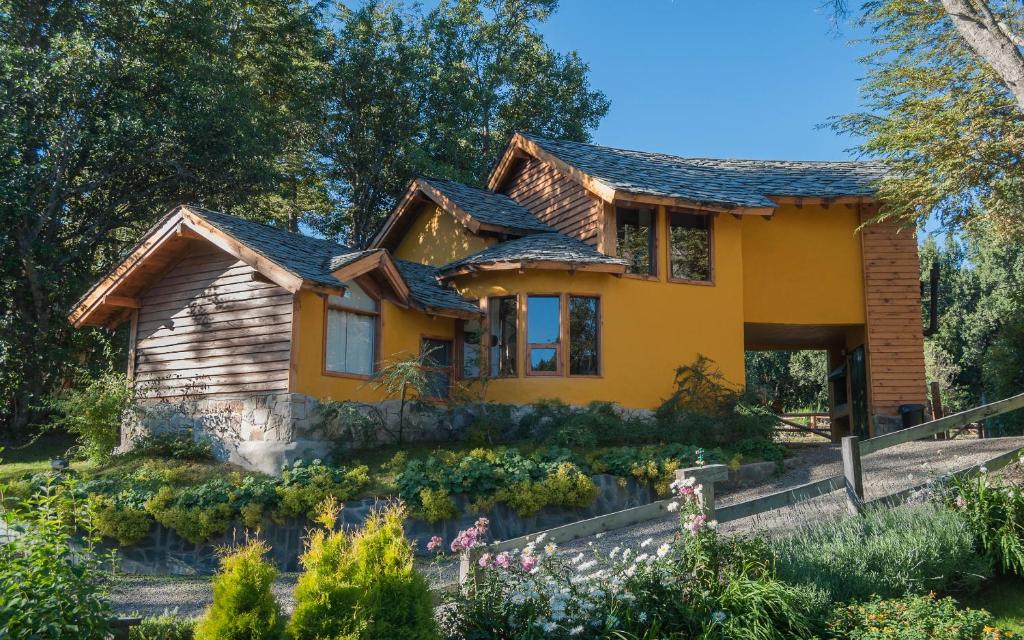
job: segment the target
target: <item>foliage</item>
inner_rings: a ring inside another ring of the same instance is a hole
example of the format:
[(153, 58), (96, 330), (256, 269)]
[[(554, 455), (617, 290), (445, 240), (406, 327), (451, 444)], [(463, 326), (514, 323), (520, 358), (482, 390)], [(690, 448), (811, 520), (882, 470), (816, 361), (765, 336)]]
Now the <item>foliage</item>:
[(407, 638), (411, 640), (428, 640), (436, 637), (432, 614), (431, 598), (426, 581), (413, 567), (412, 547), (405, 538), (402, 526), (404, 515), (400, 506), (372, 512), (361, 530), (352, 535), (334, 529), (337, 507), (332, 501), (326, 501), (319, 518), (323, 527), (311, 532), (302, 561), (304, 571), (295, 589), (295, 609), (289, 625), (290, 636), (296, 640), (330, 639), (383, 640), (390, 638)]
[(89, 504), (93, 512), (93, 521), (97, 533), (103, 537), (116, 540), (120, 546), (128, 546), (138, 543), (146, 537), (153, 523), (153, 519), (146, 510), (125, 505), (118, 505), (113, 497), (100, 494), (89, 495)]
[[(89, 510), (83, 502), (75, 497), (72, 486), (49, 481), (21, 506), (32, 514), (32, 526), (18, 527), (18, 513), (3, 512), (4, 523), (20, 534), (0, 545), (0, 626), (6, 638), (29, 640), (39, 638), (77, 638), (100, 640), (106, 637), (112, 612), (106, 596), (102, 567), (104, 560), (95, 550), (98, 539), (92, 527)], [(76, 526), (83, 535), (76, 548), (72, 548)]]
[(430, 353), (425, 353), (420, 355), (410, 355), (402, 357), (395, 357), (383, 364), (377, 372), (374, 378), (376, 388), (384, 391), (387, 397), (397, 396), (400, 402), (397, 430), (394, 434), (395, 442), (399, 445), (403, 444), (406, 409), (407, 401), (430, 396), (431, 380), (423, 366)]
[[(886, 203), (881, 215), (911, 224), (924, 222), (933, 212), (950, 227), (970, 225), (980, 218), (987, 218), (1002, 236), (1021, 233), (1024, 197), (1020, 139), (1024, 136), (1024, 117), (1008, 89), (988, 65), (975, 55), (957, 31), (942, 4), (923, 0), (884, 0), (866, 4), (862, 22), (873, 50), (862, 61), (870, 68), (862, 89), (864, 111), (837, 118), (834, 125), (839, 130), (866, 140), (858, 147), (863, 154), (887, 160), (893, 169), (880, 184), (879, 200)], [(1012, 28), (1021, 26), (1023, 16), (1018, 10), (999, 17)]]
[(803, 351), (749, 351), (745, 353), (746, 388), (757, 397), (761, 404), (768, 406), (776, 406), (784, 412), (795, 411), (822, 411), (828, 408), (828, 387), (827, 383), (828, 365), (827, 351)]
[(284, 637), (285, 620), (271, 591), (271, 587), (277, 575), (277, 569), (263, 557), (269, 550), (266, 544), (257, 540), (252, 540), (239, 547), (227, 550), (217, 574), (213, 579), (213, 602), (196, 625), (194, 634), (195, 640), (270, 640)]
[(176, 610), (156, 616), (144, 617), (139, 624), (129, 628), (128, 640), (193, 640), (194, 634), (195, 622), (191, 619), (179, 617)]
[(526, 480), (520, 481), (498, 491), (494, 496), (495, 500), (506, 503), (521, 516), (531, 516), (548, 506), (565, 506), (581, 508), (591, 505), (598, 492), (598, 488), (591, 478), (570, 462), (561, 462), (540, 481)]
[(814, 585), (828, 592), (834, 600), (863, 599), (875, 594), (885, 597), (897, 597), (908, 593), (947, 592), (975, 587), (984, 576), (991, 575), (991, 564), (975, 552), (975, 537), (968, 524), (959, 514), (931, 504), (893, 509), (872, 509), (863, 515), (823, 521), (805, 525), (795, 532), (772, 542), (772, 548), (777, 557), (777, 571), (780, 578), (795, 584)]
[(191, 429), (183, 432), (149, 433), (133, 441), (130, 455), (141, 458), (147, 458), (151, 457), (193, 461), (210, 461), (214, 459), (212, 444), (206, 439), (196, 440), (193, 436)]
[(280, 503), (274, 515), (279, 519), (305, 515), (311, 518), (316, 512), (318, 507), (325, 499), (332, 497), (340, 501), (348, 500), (354, 497), (370, 483), (368, 466), (358, 466), (348, 469), (341, 467), (330, 467), (315, 459), (311, 464), (304, 464), (300, 461), (283, 469), (280, 482), (275, 489)]
[(992, 560), (996, 567), (1002, 572), (1024, 577), (1024, 488), (985, 474), (975, 478), (954, 480), (950, 489), (944, 496), (945, 506), (959, 513), (972, 529), (977, 550)]
[(433, 523), (456, 517), (459, 513), (457, 506), (454, 501), (445, 489), (425, 487), (419, 491), (419, 501), (422, 507), (416, 511), (416, 515), (421, 517), (428, 522)]
[(984, 610), (960, 609), (952, 598), (936, 599), (933, 594), (885, 600), (876, 595), (866, 602), (839, 607), (828, 626), (828, 637), (853, 640), (917, 640), (926, 638), (937, 640), (993, 640), (1004, 637), (998, 630), (990, 626), (991, 615)]
[(55, 425), (66, 429), (77, 437), (84, 453), (92, 460), (106, 460), (120, 441), (120, 431), (122, 420), (131, 405), (133, 394), (131, 383), (124, 374), (106, 373), (93, 378), (83, 375), (81, 386), (66, 391), (56, 397), (54, 404), (62, 416)]
[(354, 447), (360, 449), (371, 448), (377, 444), (379, 434), (384, 432), (385, 420), (379, 409), (372, 405), (366, 405), (350, 401), (338, 401), (324, 400), (318, 403), (313, 428), (322, 439), (333, 442), (337, 448), (344, 449)]

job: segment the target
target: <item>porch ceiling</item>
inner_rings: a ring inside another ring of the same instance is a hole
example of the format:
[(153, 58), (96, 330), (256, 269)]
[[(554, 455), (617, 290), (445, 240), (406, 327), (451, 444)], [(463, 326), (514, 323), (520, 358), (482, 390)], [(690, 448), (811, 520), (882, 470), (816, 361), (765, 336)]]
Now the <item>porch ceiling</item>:
[(860, 329), (863, 325), (800, 325), (788, 324), (744, 323), (745, 349), (753, 351), (766, 350), (830, 349), (845, 347), (847, 336), (853, 331)]

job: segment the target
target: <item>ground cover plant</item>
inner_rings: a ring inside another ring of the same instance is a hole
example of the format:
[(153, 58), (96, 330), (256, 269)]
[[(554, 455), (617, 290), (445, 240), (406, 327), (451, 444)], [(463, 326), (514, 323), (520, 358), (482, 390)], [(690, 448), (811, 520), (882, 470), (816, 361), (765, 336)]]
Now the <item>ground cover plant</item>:
[(1006, 574), (1024, 577), (1024, 488), (1003, 478), (984, 473), (972, 478), (954, 479), (943, 494), (943, 499), (947, 507), (960, 514), (973, 531), (977, 549), (994, 562), (998, 570)]
[(864, 602), (852, 604), (837, 609), (829, 622), (827, 636), (831, 638), (853, 640), (873, 640), (877, 639), (906, 640), (932, 639), (937, 640), (995, 640), (1005, 637), (1014, 637), (1012, 632), (1008, 634), (993, 626), (993, 617), (986, 611), (959, 607), (953, 598), (937, 599), (933, 593), (886, 600), (875, 596)]

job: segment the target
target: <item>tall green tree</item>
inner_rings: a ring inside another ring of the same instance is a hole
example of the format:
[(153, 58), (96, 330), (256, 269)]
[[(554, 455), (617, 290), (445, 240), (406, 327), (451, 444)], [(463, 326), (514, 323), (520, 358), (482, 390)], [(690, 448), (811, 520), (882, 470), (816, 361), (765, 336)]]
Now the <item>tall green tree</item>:
[(308, 156), (302, 138), (316, 129), (318, 88), (324, 61), (320, 17), (317, 9), (297, 0), (249, 0), (243, 4), (201, 0), (0, 0), (0, 281), (0, 417), (8, 435), (23, 430), (46, 391), (63, 377), (79, 349), (95, 347), (95, 335), (69, 331), (64, 315), (91, 280), (110, 265), (158, 216), (180, 201), (242, 211), (268, 221), (282, 217), (280, 202), (292, 202)]

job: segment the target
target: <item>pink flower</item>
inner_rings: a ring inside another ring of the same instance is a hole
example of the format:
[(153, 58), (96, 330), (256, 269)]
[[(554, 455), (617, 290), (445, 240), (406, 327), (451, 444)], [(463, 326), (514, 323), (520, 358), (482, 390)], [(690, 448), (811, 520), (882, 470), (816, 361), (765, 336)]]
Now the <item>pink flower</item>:
[(697, 535), (703, 527), (707, 520), (707, 516), (703, 514), (696, 514), (688, 517), (685, 527), (694, 535)]
[(481, 536), (487, 532), (489, 527), (489, 520), (485, 517), (480, 517), (475, 523), (474, 527)]
[(485, 553), (480, 557), (478, 561), (478, 565), (482, 568), (486, 568), (490, 566), (492, 562), (492, 555), (489, 553)]
[(520, 562), (521, 566), (524, 571), (529, 572), (533, 570), (537, 566), (538, 562), (538, 558), (535, 556), (524, 554), (521, 557)]
[(439, 536), (434, 535), (429, 541), (426, 546), (428, 551), (433, 551), (439, 549), (443, 544), (443, 539)]
[(960, 509), (964, 509), (967, 505), (967, 502), (963, 496), (958, 495), (955, 500), (956, 507)]
[(511, 563), (511, 554), (508, 552), (501, 552), (495, 557), (494, 564), (496, 566), (503, 569), (507, 569)]

